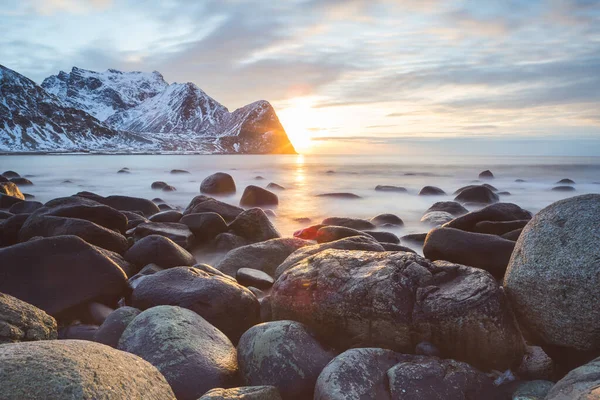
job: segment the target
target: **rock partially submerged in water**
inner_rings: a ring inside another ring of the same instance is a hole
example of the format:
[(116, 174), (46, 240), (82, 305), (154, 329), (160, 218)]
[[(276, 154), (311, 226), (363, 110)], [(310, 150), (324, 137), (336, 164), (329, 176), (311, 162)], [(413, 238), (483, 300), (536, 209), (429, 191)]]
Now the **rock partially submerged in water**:
[(268, 207), (277, 206), (279, 202), (277, 195), (271, 192), (270, 191), (254, 185), (248, 185), (245, 189), (240, 200), (240, 206), (245, 207)]
[(428, 224), (432, 226), (440, 226), (454, 219), (453, 215), (447, 212), (441, 211), (430, 211), (423, 215), (420, 221), (421, 222)]
[(362, 197), (353, 193), (343, 192), (335, 192), (333, 193), (325, 193), (316, 195), (316, 197), (323, 197), (341, 199), (358, 199), (362, 198)]
[(228, 227), (226, 221), (218, 214), (214, 212), (203, 212), (201, 213), (195, 213), (184, 215), (179, 222), (187, 225), (196, 238), (200, 242), (204, 242), (214, 238), (218, 235), (227, 231)]
[(263, 210), (259, 208), (252, 208), (241, 212), (229, 226), (230, 231), (235, 234), (242, 237), (252, 243), (264, 241), (280, 237), (280, 235)]
[(350, 237), (357, 236), (361, 236), (374, 237), (367, 233), (354, 229), (346, 227), (340, 226), (324, 226), (317, 231), (316, 236), (316, 241), (321, 244), (331, 242), (345, 238)]
[(454, 219), (443, 226), (449, 228), (454, 228), (473, 232), (477, 223), (484, 221), (504, 221), (527, 220), (531, 219), (532, 217), (531, 213), (512, 203), (496, 203)]
[(492, 190), (485, 186), (473, 186), (475, 187), (470, 187), (463, 190), (456, 196), (455, 201), (462, 203), (471, 203), (486, 204), (497, 203), (499, 199), (498, 195)]
[(551, 190), (557, 192), (573, 192), (577, 190), (574, 187), (565, 185), (560, 185), (562, 186), (557, 186), (552, 188)]
[(432, 205), (425, 213), (437, 211), (442, 212), (446, 212), (456, 217), (466, 214), (469, 212), (466, 208), (459, 203), (454, 201), (445, 201), (443, 202), (437, 202)]
[(351, 228), (357, 230), (364, 230), (375, 229), (376, 226), (371, 222), (363, 219), (346, 217), (328, 217), (321, 222), (322, 225), (332, 225)]
[(403, 220), (395, 214), (386, 213), (384, 214), (380, 214), (370, 219), (371, 223), (377, 226), (390, 225), (399, 227), (404, 226)]
[(203, 180), (200, 186), (200, 192), (202, 193), (216, 195), (228, 195), (235, 194), (236, 190), (236, 186), (232, 176), (226, 173), (218, 172), (207, 177)]
[(597, 399), (600, 394), (600, 358), (597, 358), (592, 361), (571, 371), (552, 387), (545, 398), (547, 400), (567, 400), (571, 399), (592, 400)]
[(375, 187), (375, 191), (386, 192), (404, 193), (408, 192), (406, 188), (397, 186), (383, 185), (378, 185)]
[(419, 196), (435, 196), (446, 195), (446, 192), (441, 189), (437, 187), (431, 186), (424, 186), (419, 193)]
[(479, 179), (493, 179), (495, 178), (493, 174), (490, 170), (485, 170), (479, 174)]

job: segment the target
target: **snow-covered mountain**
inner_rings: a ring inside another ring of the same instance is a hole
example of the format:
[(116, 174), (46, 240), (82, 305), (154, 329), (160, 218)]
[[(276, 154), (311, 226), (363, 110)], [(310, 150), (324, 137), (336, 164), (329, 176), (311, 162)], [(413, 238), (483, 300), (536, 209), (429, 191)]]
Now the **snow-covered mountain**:
[[(160, 73), (122, 72), (111, 69), (101, 73), (73, 67), (70, 73), (61, 72), (44, 80), (41, 87), (13, 71), (2, 67), (8, 78), (1, 81), (0, 116), (0, 144), (0, 151), (69, 151), (78, 150), (124, 152), (186, 152), (209, 153), (296, 153), (272, 106), (266, 101), (258, 101), (231, 112), (192, 83), (166, 83)], [(52, 103), (54, 108), (40, 115), (40, 105)], [(57, 136), (57, 120), (62, 122), (60, 133), (64, 136)], [(24, 113), (36, 109), (34, 113)], [(60, 117), (68, 114), (69, 118)]]

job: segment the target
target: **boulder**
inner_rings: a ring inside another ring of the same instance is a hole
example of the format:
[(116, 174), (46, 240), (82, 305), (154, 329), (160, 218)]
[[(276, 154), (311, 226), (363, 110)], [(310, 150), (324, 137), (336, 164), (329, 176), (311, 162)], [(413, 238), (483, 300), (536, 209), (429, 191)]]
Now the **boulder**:
[(159, 212), (161, 210), (151, 201), (146, 199), (134, 197), (124, 196), (108, 196), (99, 201), (101, 203), (109, 206), (117, 210), (124, 211), (141, 211), (144, 215), (144, 216), (148, 217)]
[(16, 184), (12, 182), (0, 182), (0, 194), (13, 197), (21, 200), (25, 200), (23, 195)]
[(186, 170), (178, 169), (173, 169), (169, 172), (172, 174), (190, 174), (190, 172)]
[(10, 181), (18, 186), (30, 186), (34, 184), (28, 179), (23, 177), (18, 177), (16, 178), (11, 178)]
[(248, 240), (242, 237), (232, 233), (225, 232), (220, 234), (216, 236), (210, 244), (210, 248), (215, 252), (227, 253), (237, 248), (245, 246), (249, 244)]
[(175, 399), (173, 392), (162, 374), (149, 363), (138, 357), (94, 342), (77, 340), (53, 340), (0, 345), (0, 392), (5, 400), (37, 399), (166, 399)]
[(597, 358), (592, 361), (571, 371), (552, 387), (545, 398), (545, 400), (569, 400), (573, 399), (582, 400), (594, 400), (600, 398), (600, 358)]
[(18, 243), (18, 235), (21, 228), (30, 215), (27, 214), (19, 214), (11, 217), (5, 220), (0, 229), (0, 246), (9, 246)]
[(490, 190), (495, 193), (498, 192), (498, 189), (492, 185), (491, 185), (487, 183), (483, 183), (485, 184), (477, 185), (468, 185), (460, 188), (456, 190), (453, 194), (454, 196), (458, 195), (464, 191), (468, 189), (472, 189), (480, 187), (484, 187)]
[(248, 268), (241, 268), (237, 270), (236, 277), (237, 282), (241, 285), (246, 287), (251, 286), (255, 287), (259, 289), (269, 289), (273, 285), (274, 281), (272, 277), (264, 272), (256, 269)]
[(316, 195), (315, 197), (333, 198), (338, 199), (347, 199), (349, 200), (354, 199), (358, 199), (362, 198), (362, 197), (353, 193), (341, 192), (337, 192), (333, 193), (325, 193)]
[(430, 211), (423, 215), (420, 221), (426, 224), (433, 226), (440, 226), (454, 219), (453, 215), (447, 212), (441, 211)]
[(473, 232), (477, 223), (483, 221), (503, 221), (526, 220), (531, 219), (531, 213), (512, 203), (496, 203), (476, 211), (473, 211), (467, 214), (457, 218), (456, 218), (443, 226), (449, 228), (454, 228)]
[(220, 215), (224, 220), (229, 222), (232, 221), (240, 214), (244, 211), (243, 209), (205, 196), (196, 196), (188, 206), (184, 212), (183, 215), (198, 213), (214, 212)]
[(552, 191), (559, 192), (573, 192), (577, 190), (574, 187), (565, 185), (560, 185), (562, 186), (556, 186), (551, 189)]
[(527, 381), (519, 383), (516, 389), (512, 395), (512, 399), (519, 400), (545, 400), (547, 395), (554, 385), (554, 383), (549, 381), (539, 380), (534, 381)]
[(383, 244), (378, 243), (374, 238), (367, 236), (354, 236), (327, 243), (304, 246), (291, 254), (277, 267), (273, 276), (276, 280), (288, 269), (297, 263), (306, 258), (328, 249), (349, 250), (356, 250), (380, 252), (385, 251)]
[(163, 211), (153, 215), (149, 218), (149, 221), (154, 222), (166, 222), (175, 223), (179, 222), (182, 217), (182, 213), (176, 210), (166, 210), (168, 211)]
[(501, 235), (502, 238), (513, 241), (517, 241), (521, 234), (523, 229), (521, 228), (522, 229), (517, 229)]
[(354, 229), (345, 227), (337, 226), (324, 226), (317, 231), (316, 239), (318, 243), (325, 243), (330, 242), (349, 237), (357, 236), (361, 236), (374, 237), (367, 233)]
[(541, 347), (537, 346), (527, 346), (526, 349), (525, 354), (516, 372), (521, 379), (534, 380), (552, 380), (558, 370), (553, 360), (545, 353)]
[(209, 390), (213, 388), (234, 386), (238, 370), (236, 349), (225, 335), (197, 314), (184, 308), (171, 306), (157, 306), (143, 312), (131, 321), (120, 338), (118, 348), (137, 355), (152, 364), (162, 373), (173, 390), (178, 400), (196, 400)]
[(375, 191), (387, 192), (406, 193), (408, 192), (406, 188), (397, 186), (382, 185), (378, 185), (375, 187)]
[(494, 177), (493, 173), (489, 170), (485, 170), (479, 174), (479, 179), (485, 180), (488, 179), (494, 179)]
[(400, 243), (400, 239), (394, 234), (390, 232), (380, 231), (365, 231), (363, 232), (371, 236), (381, 243), (387, 243), (398, 244)]
[(204, 242), (212, 239), (218, 235), (227, 231), (228, 227), (226, 222), (219, 214), (212, 212), (205, 212), (201, 213), (196, 213), (184, 215), (179, 222), (187, 225), (199, 242)]
[(7, 195), (4, 194), (0, 192), (0, 208), (9, 208), (13, 205), (15, 204), (23, 201), (23, 199)]
[(416, 244), (423, 245), (427, 236), (427, 233), (414, 233), (416, 234), (411, 234), (405, 235), (401, 237), (401, 242), (410, 242)]
[(217, 269), (230, 276), (235, 277), (239, 269), (243, 268), (247, 268), (259, 270), (273, 277), (277, 268), (290, 254), (299, 249), (306, 246), (312, 245), (312, 243), (305, 240), (294, 238), (278, 238), (244, 246), (235, 249), (229, 252), (216, 266)]
[(320, 223), (323, 225), (329, 225), (345, 227), (357, 230), (369, 230), (377, 228), (372, 222), (362, 219), (357, 218), (339, 217), (330, 217), (325, 219)]
[(24, 201), (13, 204), (8, 211), (13, 214), (30, 214), (43, 206), (42, 202), (34, 201)]
[(281, 237), (279, 233), (261, 208), (252, 208), (240, 213), (229, 226), (230, 231), (235, 234), (244, 238), (252, 243), (260, 242)]
[(286, 188), (276, 183), (272, 182), (270, 182), (266, 187), (267, 189), (272, 190), (286, 190)]
[(162, 222), (148, 222), (139, 224), (133, 231), (133, 236), (136, 241), (138, 241), (150, 235), (158, 235), (169, 239), (185, 249), (188, 249), (192, 247), (194, 240), (194, 235), (185, 224), (180, 223)]
[(5, 343), (12, 343), (28, 341), (57, 339), (57, 325), (56, 320), (45, 312), (34, 306), (18, 299), (12, 296), (0, 293), (0, 344)]
[(146, 265), (153, 263), (163, 268), (169, 268), (179, 266), (192, 266), (196, 262), (193, 256), (186, 250), (168, 238), (158, 235), (149, 235), (136, 242), (124, 255), (125, 260), (136, 265), (140, 268)]
[(319, 224), (316, 224), (299, 230), (294, 232), (293, 236), (301, 239), (310, 240), (316, 240), (316, 238), (318, 230), (328, 225)]
[(383, 247), (385, 251), (400, 251), (414, 253), (416, 254), (416, 252), (408, 247), (393, 243), (387, 243), (383, 242), (382, 244), (380, 241), (381, 246)]
[(455, 201), (462, 203), (467, 203), (488, 204), (497, 203), (499, 199), (498, 195), (488, 188), (484, 186), (476, 186), (464, 189), (456, 196)]
[(149, 220), (142, 215), (138, 214), (138, 213), (126, 211), (122, 211), (121, 213), (127, 217), (127, 223), (126, 230), (125, 232), (130, 230), (136, 227), (140, 224), (145, 222), (149, 222)]
[(226, 335), (235, 343), (244, 331), (259, 322), (260, 310), (258, 300), (249, 290), (228, 278), (192, 267), (176, 267), (152, 274), (141, 279), (133, 291), (131, 298), (132, 306), (143, 310), (160, 305), (176, 305), (193, 311), (204, 318)]
[(418, 342), (427, 341), (439, 348), (444, 357), (464, 361), (484, 370), (493, 369), (504, 370), (521, 361), (524, 349), (522, 337), (504, 293), (492, 276), (483, 270), (444, 262), (431, 262), (415, 254), (404, 252), (389, 253), (335, 250), (329, 249), (299, 261), (280, 275), (272, 288), (271, 301), (273, 320), (290, 319), (309, 325), (324, 340), (342, 350), (352, 347), (382, 347), (405, 353), (412, 352)]
[(219, 172), (206, 177), (201, 183), (200, 188), (200, 192), (202, 193), (214, 195), (230, 195), (236, 193), (236, 186), (232, 176), (226, 173)]
[(114, 302), (121, 297), (126, 286), (127, 277), (124, 270), (129, 268), (126, 262), (117, 255), (89, 244), (76, 236), (58, 236), (60, 237), (44, 238), (0, 249), (0, 292), (6, 293), (38, 307), (53, 316), (61, 315), (69, 310), (94, 300), (101, 299), (105, 302)]
[(43, 208), (36, 211), (34, 215), (43, 215), (59, 217), (83, 219), (92, 222), (105, 228), (123, 233), (127, 231), (128, 220), (127, 216), (123, 213), (115, 209), (92, 200), (76, 196), (57, 198), (46, 203)]
[(454, 201), (446, 201), (442, 202), (437, 202), (432, 205), (425, 213), (436, 211), (446, 212), (456, 217), (466, 214), (469, 212), (466, 208), (459, 203)]
[(144, 267), (137, 273), (128, 279), (128, 287), (132, 290), (134, 290), (144, 277), (148, 276), (160, 271), (165, 270), (159, 266), (155, 264), (149, 264)]
[(423, 251), (424, 256), (432, 261), (443, 260), (478, 268), (488, 271), (497, 279), (501, 279), (504, 275), (512, 253), (515, 246), (515, 242), (501, 238), (495, 235), (484, 234), (468, 232), (451, 228), (438, 228), (430, 231), (428, 234), (424, 244)]
[(518, 319), (527, 332), (534, 336), (536, 342), (544, 346), (563, 348), (567, 354), (583, 353), (584, 360), (600, 353), (600, 309), (596, 306), (600, 300), (600, 275), (597, 270), (600, 253), (600, 194), (590, 194), (570, 198), (552, 204), (539, 212), (525, 227), (517, 242), (504, 279), (504, 287), (512, 303)]
[(198, 400), (282, 400), (282, 399), (276, 387), (272, 386), (250, 386), (248, 387), (242, 387), (227, 389), (220, 388), (212, 389)]
[(241, 337), (237, 348), (239, 369), (242, 381), (247, 385), (269, 385), (277, 387), (283, 399), (303, 399), (312, 398), (316, 381), (323, 368), (336, 356), (333, 352), (319, 343), (311, 330), (301, 323), (293, 321), (275, 321), (257, 325), (251, 328)]
[(477, 223), (474, 228), (475, 232), (482, 233), (491, 234), (501, 236), (507, 233), (511, 232), (515, 230), (521, 229), (526, 226), (530, 219), (524, 219), (526, 220), (506, 221), (482, 221)]
[(562, 179), (557, 182), (556, 183), (556, 184), (561, 185), (571, 185), (575, 184), (575, 181), (571, 180), (572, 179), (564, 178), (566, 179)]
[(441, 189), (437, 187), (431, 186), (424, 186), (419, 193), (419, 196), (435, 196), (446, 195), (446, 192)]
[(169, 185), (165, 182), (161, 181), (156, 181), (151, 184), (151, 188), (155, 190), (160, 190)]
[(95, 342), (101, 343), (112, 347), (117, 348), (121, 335), (132, 320), (142, 312), (138, 309), (127, 306), (116, 309), (112, 312), (95, 332), (93, 338)]
[(277, 206), (279, 201), (277, 195), (263, 188), (253, 185), (248, 185), (245, 189), (240, 200), (240, 206), (245, 207), (268, 207)]
[(402, 219), (397, 216), (396, 215), (387, 213), (388, 214), (380, 214), (372, 218), (371, 218), (370, 222), (376, 226), (381, 226), (387, 224), (395, 226), (400, 226), (398, 227), (404, 226), (404, 223)]
[(15, 178), (21, 177), (19, 176), (21, 175), (16, 172), (11, 170), (10, 170), (9, 170), (2, 173), (2, 176), (8, 179)]

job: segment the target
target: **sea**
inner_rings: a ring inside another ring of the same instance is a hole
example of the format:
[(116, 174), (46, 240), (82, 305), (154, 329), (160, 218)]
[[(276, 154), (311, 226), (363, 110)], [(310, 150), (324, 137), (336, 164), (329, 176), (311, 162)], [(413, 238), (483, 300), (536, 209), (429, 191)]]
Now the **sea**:
[[(480, 171), (491, 170), (496, 178), (488, 182), (501, 191), (507, 191), (511, 195), (501, 195), (501, 201), (514, 203), (534, 213), (558, 200), (587, 193), (600, 193), (600, 157), (454, 156), (427, 157), (422, 155), (405, 156), (351, 155), (335, 156), (313, 155), (11, 155), (0, 157), (0, 171), (13, 170), (32, 181), (35, 185), (22, 187), (22, 191), (34, 195), (37, 201), (45, 202), (57, 197), (68, 196), (81, 191), (89, 191), (105, 196), (118, 194), (152, 199), (158, 198), (174, 208), (184, 209), (193, 197), (200, 194), (199, 187), (204, 178), (216, 172), (230, 173), (236, 182), (237, 194), (219, 199), (237, 206), (245, 186), (252, 185), (266, 187), (271, 181), (286, 188), (276, 192), (280, 203), (274, 210), (273, 223), (283, 236), (291, 236), (293, 232), (331, 216), (369, 218), (382, 213), (392, 213), (402, 218), (405, 224), (403, 228), (385, 229), (400, 236), (426, 232), (431, 228), (420, 221), (424, 213), (434, 202), (454, 200), (453, 194), (458, 188), (478, 182)], [(551, 190), (563, 177), (574, 180), (576, 192), (556, 192)], [(445, 196), (418, 196), (420, 189), (427, 185), (439, 187), (446, 192)], [(177, 188), (175, 192), (164, 192), (150, 189), (153, 181), (164, 181)], [(407, 193), (378, 192), (374, 190), (377, 185), (405, 186)], [(346, 192), (358, 195), (359, 199), (341, 199), (316, 196), (333, 192)], [(187, 170), (190, 174), (171, 174), (172, 169)], [(130, 173), (117, 173), (126, 167)], [(307, 218), (311, 220), (299, 222), (298, 218)]]

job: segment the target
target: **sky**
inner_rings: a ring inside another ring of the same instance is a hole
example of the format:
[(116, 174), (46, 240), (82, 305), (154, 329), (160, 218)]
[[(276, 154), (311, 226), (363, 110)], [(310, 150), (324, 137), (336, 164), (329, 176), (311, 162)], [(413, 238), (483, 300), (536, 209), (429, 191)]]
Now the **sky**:
[(47, 76), (76, 67), (99, 71), (108, 69), (160, 71), (168, 82), (193, 82), (231, 110), (262, 98), (271, 102), (295, 145), (313, 153), (397, 152), (426, 151), (475, 153), (600, 155), (600, 0), (482, 0), (460, 1), (428, 0), (290, 0), (270, 1), (212, 0), (0, 0), (0, 63), (40, 83)]

